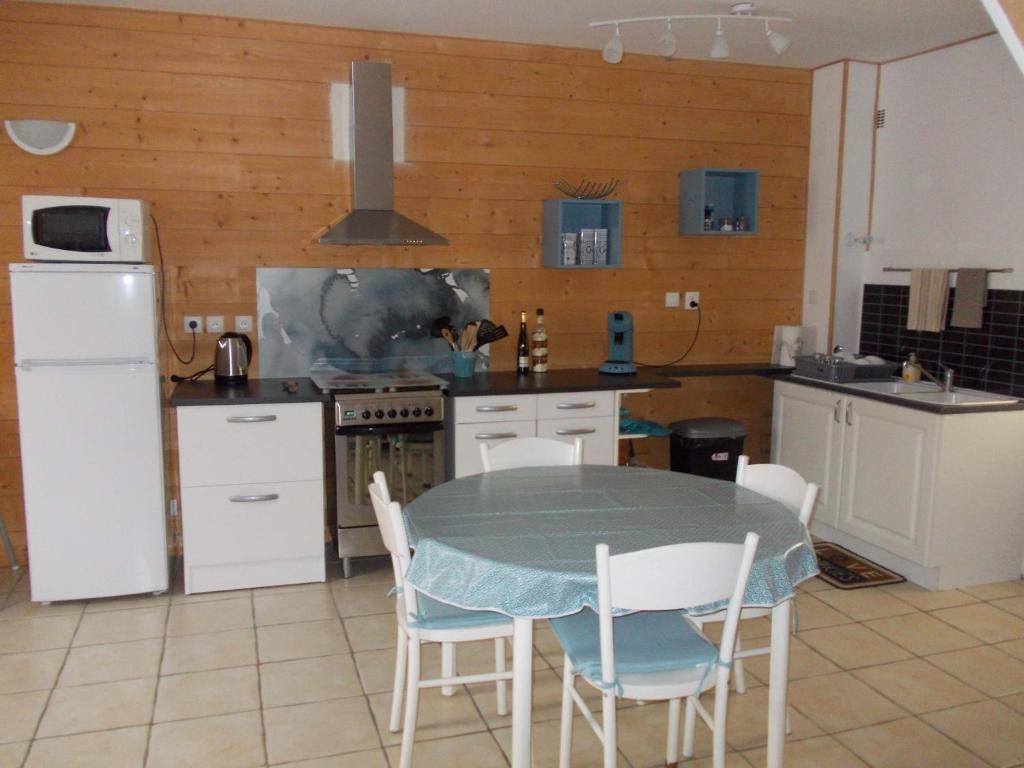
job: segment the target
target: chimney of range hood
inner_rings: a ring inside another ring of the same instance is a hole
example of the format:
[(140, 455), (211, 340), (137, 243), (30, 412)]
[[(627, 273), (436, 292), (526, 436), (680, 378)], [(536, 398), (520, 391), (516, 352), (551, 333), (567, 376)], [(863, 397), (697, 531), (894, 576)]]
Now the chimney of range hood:
[(394, 206), (393, 178), (394, 170), (391, 72), (390, 63), (355, 61), (351, 64), (352, 122), (352, 172), (353, 210), (318, 237), (319, 244), (341, 245), (446, 245), (448, 240), (393, 210)]

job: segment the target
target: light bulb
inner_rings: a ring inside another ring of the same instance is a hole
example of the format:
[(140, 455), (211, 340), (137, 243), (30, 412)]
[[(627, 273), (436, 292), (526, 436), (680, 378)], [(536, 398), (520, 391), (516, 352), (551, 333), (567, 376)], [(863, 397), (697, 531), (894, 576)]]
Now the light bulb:
[(612, 64), (618, 64), (623, 59), (623, 47), (618, 25), (616, 23), (615, 28), (615, 33), (605, 46), (602, 53), (602, 57), (605, 62)]
[(711, 46), (710, 53), (710, 57), (714, 59), (723, 59), (729, 57), (729, 47), (721, 27), (721, 19), (718, 19), (718, 27)]
[(675, 53), (677, 49), (677, 39), (671, 28), (671, 21), (667, 19), (667, 29), (661, 36), (658, 41), (658, 48), (661, 55), (667, 58), (672, 57)]
[(776, 55), (781, 55), (787, 51), (791, 44), (790, 39), (783, 34), (769, 28), (767, 21), (765, 25), (767, 39), (770, 46)]

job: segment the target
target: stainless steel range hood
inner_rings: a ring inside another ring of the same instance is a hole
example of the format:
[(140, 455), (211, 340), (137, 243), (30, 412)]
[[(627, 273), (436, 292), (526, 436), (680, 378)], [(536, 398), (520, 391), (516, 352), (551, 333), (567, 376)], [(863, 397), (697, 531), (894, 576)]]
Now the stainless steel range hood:
[(448, 240), (394, 211), (393, 175), (394, 171), (391, 72), (390, 63), (356, 61), (351, 64), (352, 112), (352, 169), (353, 211), (328, 228), (318, 239), (319, 244), (340, 245), (445, 245)]

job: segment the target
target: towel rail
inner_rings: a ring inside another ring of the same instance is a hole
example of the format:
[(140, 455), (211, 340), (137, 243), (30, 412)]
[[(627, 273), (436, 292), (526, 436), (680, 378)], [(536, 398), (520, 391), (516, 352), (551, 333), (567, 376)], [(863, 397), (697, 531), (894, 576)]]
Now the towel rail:
[[(988, 268), (985, 272), (992, 273), (1013, 273), (1015, 268)], [(885, 272), (912, 272), (911, 268), (884, 267), (882, 271)], [(948, 272), (958, 272), (960, 269), (949, 269)]]

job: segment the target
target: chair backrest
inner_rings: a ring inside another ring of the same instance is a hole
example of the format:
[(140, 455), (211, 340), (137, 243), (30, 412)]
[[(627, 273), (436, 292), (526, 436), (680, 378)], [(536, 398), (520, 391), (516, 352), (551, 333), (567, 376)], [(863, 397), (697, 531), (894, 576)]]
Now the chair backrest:
[(532, 437), (525, 437), (505, 441), (491, 448), (484, 442), (479, 443), (484, 472), (523, 467), (569, 465), (578, 465), (583, 463), (583, 440), (577, 437), (570, 443), (548, 438)]
[(792, 510), (804, 525), (809, 526), (813, 515), (819, 489), (816, 483), (809, 483), (796, 471), (786, 466), (778, 464), (749, 464), (749, 456), (740, 455), (737, 466), (736, 484), (759, 493), (783, 504)]
[(411, 615), (417, 612), (415, 590), (407, 585), (405, 575), (411, 562), (411, 555), (400, 506), (397, 501), (391, 501), (385, 475), (380, 470), (374, 473), (374, 481), (368, 487), (371, 501), (383, 541), (391, 557), (395, 580), (395, 586), (404, 597), (404, 607), (407, 614)]
[(741, 608), (759, 540), (757, 533), (748, 532), (743, 544), (707, 542), (676, 544), (611, 556), (607, 544), (598, 544), (596, 550), (602, 678), (606, 683), (614, 682), (613, 609), (658, 611), (683, 609), (729, 600), (719, 650), (720, 661), (725, 665), (732, 662)]

